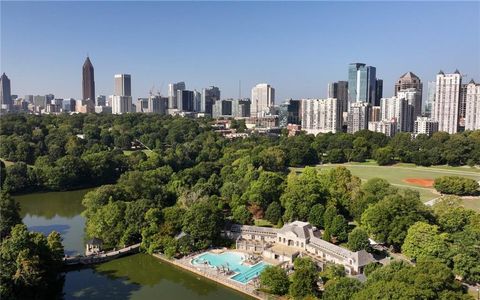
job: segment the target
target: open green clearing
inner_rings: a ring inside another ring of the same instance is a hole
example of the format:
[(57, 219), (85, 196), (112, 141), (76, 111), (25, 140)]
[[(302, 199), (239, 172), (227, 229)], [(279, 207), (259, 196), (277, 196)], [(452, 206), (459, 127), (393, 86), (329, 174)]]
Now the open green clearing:
[[(434, 179), (443, 176), (458, 176), (470, 178), (480, 181), (480, 171), (478, 168), (441, 166), (433, 167), (420, 167), (408, 164), (399, 164), (391, 166), (379, 166), (371, 162), (365, 163), (330, 164), (320, 165), (316, 166), (321, 170), (325, 170), (341, 166), (348, 168), (352, 173), (364, 181), (377, 177), (385, 179), (393, 185), (402, 188), (410, 188), (419, 191), (422, 201), (426, 202), (440, 196), (433, 188), (427, 188), (403, 181), (408, 178), (429, 179)], [(465, 207), (480, 211), (480, 197), (474, 198), (467, 198), (463, 200)], [(302, 168), (292, 168), (301, 172)]]

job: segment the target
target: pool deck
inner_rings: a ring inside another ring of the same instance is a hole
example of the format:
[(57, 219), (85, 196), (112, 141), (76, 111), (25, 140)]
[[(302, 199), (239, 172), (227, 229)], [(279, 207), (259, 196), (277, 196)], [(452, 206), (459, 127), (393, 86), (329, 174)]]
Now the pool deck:
[[(162, 254), (157, 253), (153, 254), (153, 256), (165, 262), (172, 264), (176, 266), (194, 273), (240, 292), (254, 298), (263, 300), (266, 299), (272, 299), (272, 295), (268, 295), (257, 291), (252, 281), (246, 284), (243, 284), (230, 279), (230, 275), (227, 276), (220, 274), (214, 269), (208, 266), (193, 266), (190, 261), (200, 253), (193, 254), (180, 259), (169, 259)], [(234, 252), (240, 252), (238, 251), (231, 251)]]

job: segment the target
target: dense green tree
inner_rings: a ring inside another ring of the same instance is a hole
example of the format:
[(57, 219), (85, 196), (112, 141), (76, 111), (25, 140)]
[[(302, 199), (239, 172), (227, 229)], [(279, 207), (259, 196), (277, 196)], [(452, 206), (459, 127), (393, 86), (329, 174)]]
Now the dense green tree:
[(308, 296), (315, 296), (317, 293), (317, 282), (318, 276), (316, 267), (313, 261), (309, 258), (297, 258), (294, 262), (294, 272), (291, 279), (291, 283), (289, 289), (289, 295), (294, 299), (302, 299)]
[(324, 269), (320, 274), (321, 277), (323, 282), (326, 283), (331, 280), (337, 280), (346, 276), (346, 274), (344, 266), (336, 264), (327, 264)]
[(360, 221), (362, 213), (367, 209), (369, 205), (374, 204), (381, 200), (388, 195), (392, 195), (397, 193), (398, 189), (394, 187), (384, 179), (380, 178), (372, 178), (362, 185), (360, 195), (355, 199), (350, 206), (350, 210), (355, 220)]
[(184, 216), (183, 225), (183, 230), (192, 237), (195, 242), (196, 247), (202, 249), (208, 247), (219, 237), (222, 224), (220, 213), (218, 209), (207, 203), (202, 202), (198, 202), (188, 209)]
[(341, 215), (336, 215), (338, 216), (335, 216), (331, 224), (328, 228), (331, 236), (335, 237), (336, 241), (338, 242), (342, 242), (347, 241), (348, 237), (348, 223), (345, 218)]
[(10, 195), (5, 192), (1, 192), (0, 195), (0, 238), (2, 239), (7, 236), (8, 236), (12, 227), (22, 222), (22, 220), (19, 213), (20, 209), (19, 205)]
[(434, 184), (434, 188), (441, 193), (448, 194), (452, 194), (461, 196), (470, 195), (476, 195), (479, 191), (479, 184), (475, 179), (465, 178), (457, 176), (444, 176), (442, 177), (436, 178)]
[(252, 213), (247, 209), (245, 205), (241, 205), (234, 208), (232, 214), (235, 221), (241, 224), (246, 224), (244, 225), (252, 224)]
[(18, 192), (22, 192), (26, 191), (32, 187), (32, 184), (30, 179), (30, 175), (28, 170), (28, 166), (22, 162), (18, 162), (11, 165), (6, 168), (6, 175), (4, 184), (3, 188), (8, 191), (12, 193)]
[(323, 228), (324, 223), (323, 221), (325, 209), (323, 205), (321, 204), (316, 204), (311, 207), (311, 208), (308, 219), (308, 222), (314, 226), (318, 228)]
[(409, 227), (418, 221), (424, 221), (431, 218), (429, 210), (420, 200), (418, 192), (406, 190), (402, 193), (388, 196), (373, 205), (369, 206), (362, 216), (361, 221), (363, 226), (375, 241), (386, 243), (393, 246), (398, 250), (401, 246), (406, 236)]
[(382, 166), (385, 165), (389, 165), (394, 163), (394, 152), (392, 148), (393, 147), (388, 146), (387, 147), (379, 148), (375, 150), (373, 154), (373, 158), (376, 160), (377, 164)]
[(370, 246), (368, 233), (362, 228), (360, 227), (355, 227), (348, 235), (348, 248), (352, 251), (369, 250), (369, 246)]
[(429, 224), (424, 222), (417, 222), (408, 229), (407, 235), (402, 246), (402, 253), (411, 258), (417, 260), (430, 260), (433, 258), (437, 258), (442, 259), (445, 263), (447, 256), (448, 249), (446, 240), (448, 235), (444, 234), (440, 234), (438, 231), (438, 226)]
[(290, 282), (285, 270), (278, 266), (267, 266), (262, 272), (259, 277), (261, 286), (262, 288), (270, 293), (278, 295), (283, 295), (289, 292), (289, 288)]
[(281, 219), (282, 215), (282, 210), (281, 206), (277, 201), (273, 201), (273, 202), (269, 204), (265, 213), (265, 219), (272, 223), (273, 224), (277, 224), (280, 219)]
[(348, 300), (352, 299), (353, 295), (357, 292), (362, 288), (362, 284), (357, 279), (351, 278), (344, 277), (328, 281), (325, 285), (325, 289), (322, 295), (322, 299), (327, 300)]

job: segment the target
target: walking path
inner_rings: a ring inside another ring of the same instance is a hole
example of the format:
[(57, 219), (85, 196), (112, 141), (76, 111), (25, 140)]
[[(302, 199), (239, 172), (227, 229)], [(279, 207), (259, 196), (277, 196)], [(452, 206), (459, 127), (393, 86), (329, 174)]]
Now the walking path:
[(95, 254), (97, 255), (85, 256), (65, 257), (63, 260), (64, 264), (68, 266), (79, 265), (88, 265), (100, 263), (115, 259), (122, 256), (133, 253), (138, 251), (141, 243), (138, 243), (118, 250), (108, 251), (110, 252)]

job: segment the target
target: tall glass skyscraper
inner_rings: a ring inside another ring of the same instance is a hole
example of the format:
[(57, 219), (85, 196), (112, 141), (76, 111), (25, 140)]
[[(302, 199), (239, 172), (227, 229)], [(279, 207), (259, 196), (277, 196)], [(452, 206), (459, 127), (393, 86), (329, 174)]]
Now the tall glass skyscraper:
[(374, 106), (376, 95), (376, 68), (371, 66), (367, 66), (362, 63), (352, 63), (349, 65), (348, 76), (348, 100), (349, 104), (357, 102), (367, 102)]

